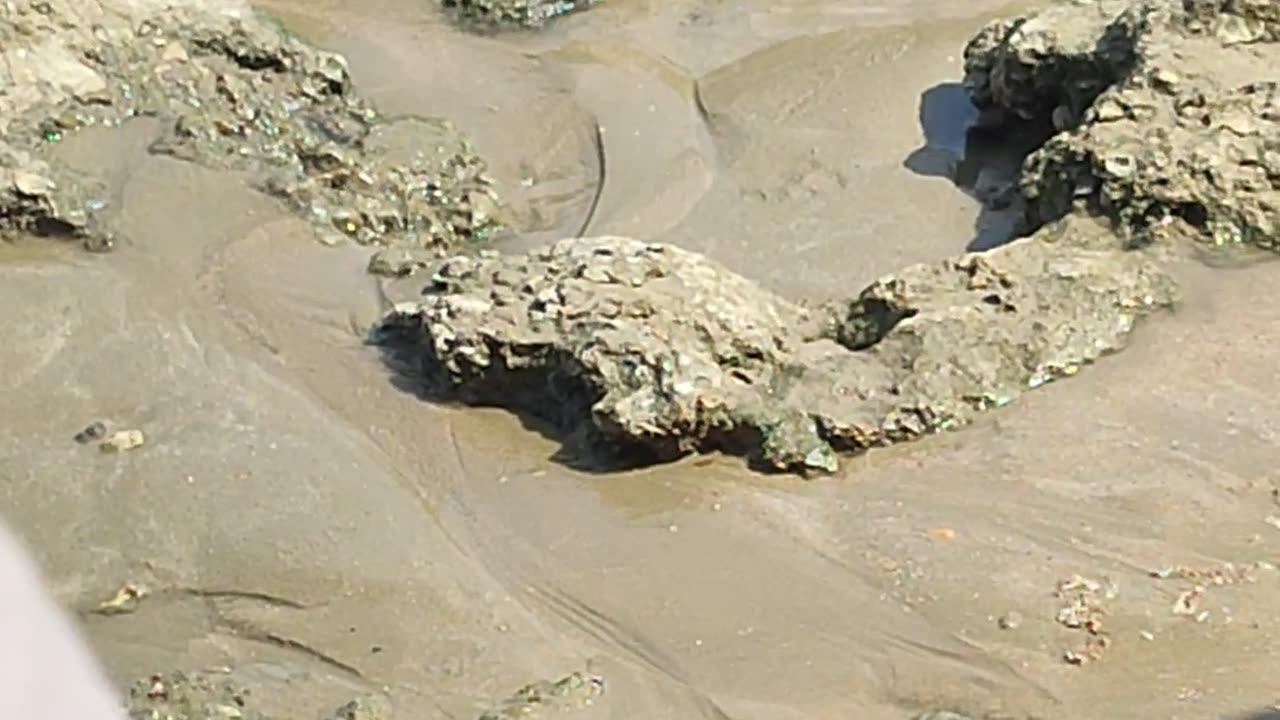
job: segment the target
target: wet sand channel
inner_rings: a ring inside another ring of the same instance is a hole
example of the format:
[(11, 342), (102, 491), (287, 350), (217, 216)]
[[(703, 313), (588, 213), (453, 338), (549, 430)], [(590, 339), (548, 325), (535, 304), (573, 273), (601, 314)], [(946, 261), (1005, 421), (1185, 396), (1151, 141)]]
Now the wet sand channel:
[[(581, 718), (904, 718), (942, 708), (977, 717), (1239, 717), (1275, 702), (1276, 594), (1280, 473), (1273, 462), (1280, 428), (1279, 370), (1268, 335), (1279, 319), (1272, 262), (1229, 269), (1187, 266), (1182, 309), (1144, 324), (1127, 352), (1066, 383), (1044, 389), (962, 431), (861, 456), (835, 477), (812, 482), (751, 474), (739, 459), (708, 457), (620, 475), (576, 472), (554, 458), (560, 446), (504, 412), (435, 406), (400, 388), (364, 335), (394, 299), (417, 288), (367, 275), (368, 248), (319, 245), (308, 226), (237, 177), (146, 152), (159, 127), (146, 119), (72, 136), (55, 151), (71, 166), (107, 183), (121, 245), (101, 256), (35, 239), (0, 248), (5, 335), (0, 413), (10, 420), (0, 445), (0, 503), (83, 621), (110, 673), (122, 684), (160, 669), (226, 666), (280, 717), (310, 718), (364, 690), (387, 690), (404, 718), (472, 718), (523, 684), (589, 667), (609, 688)], [(692, 248), (790, 298), (822, 300), (860, 287), (881, 274), (999, 238), (1002, 226), (947, 176), (963, 158), (963, 105), (949, 106), (964, 43), (986, 19), (1011, 10), (997, 2), (660, 2), (616, 0), (531, 35), (483, 37), (457, 32), (428, 2), (270, 1), (261, 6), (311, 41), (346, 55), (358, 88), (387, 114), (446, 117), (473, 137), (523, 232), (503, 247), (526, 248), (580, 232), (627, 235)], [(1078, 667), (1063, 659), (1084, 637), (1059, 623), (1061, 583), (1077, 575), (1096, 583), (1113, 641), (1102, 659)], [(1170, 611), (1198, 580), (1151, 575), (1162, 568), (1218, 569), (1249, 569), (1249, 581), (1208, 582), (1198, 623)], [(70, 441), (93, 420), (146, 429), (148, 446), (135, 453), (103, 454)], [(134, 613), (105, 616), (86, 611), (126, 582), (150, 588)], [(945, 107), (921, 110), (929, 93)]]

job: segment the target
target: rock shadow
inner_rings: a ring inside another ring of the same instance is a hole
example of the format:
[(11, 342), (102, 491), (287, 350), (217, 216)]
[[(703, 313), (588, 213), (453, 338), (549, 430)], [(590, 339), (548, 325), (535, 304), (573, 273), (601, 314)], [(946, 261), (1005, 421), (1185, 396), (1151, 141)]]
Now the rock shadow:
[(977, 201), (981, 209), (975, 221), (973, 238), (966, 245), (967, 251), (984, 251), (998, 247), (1026, 234), (1023, 222), (1025, 211), (1017, 184), (1024, 160), (1052, 134), (1052, 127), (1034, 123), (1010, 123), (1008, 119), (981, 112), (973, 105), (964, 84), (946, 81), (921, 93), (918, 116), (924, 143), (903, 161), (904, 168), (923, 176), (946, 178), (964, 193)]
[(515, 416), (523, 428), (559, 445), (549, 460), (579, 472), (602, 475), (646, 468), (674, 460), (660, 456), (644, 445), (619, 446), (617, 442), (602, 440), (595, 429), (580, 420), (598, 398), (590, 397), (585, 388), (570, 387), (573, 379), (565, 378), (560, 382), (548, 381), (544, 374), (531, 371), (512, 371), (511, 379), (501, 385), (511, 391), (506, 397), (490, 397), (461, 392), (450, 383), (442, 368), (432, 366), (420, 337), (390, 327), (374, 325), (366, 336), (364, 344), (377, 350), (393, 387), (431, 404), (461, 409), (483, 407), (500, 409)]

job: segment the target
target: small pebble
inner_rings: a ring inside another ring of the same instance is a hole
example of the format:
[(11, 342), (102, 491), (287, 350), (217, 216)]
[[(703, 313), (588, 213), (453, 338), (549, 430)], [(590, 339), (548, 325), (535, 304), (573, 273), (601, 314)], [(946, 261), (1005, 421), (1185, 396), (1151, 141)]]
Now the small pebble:
[(145, 442), (145, 437), (140, 430), (133, 429), (131, 430), (123, 430), (113, 433), (99, 444), (101, 452), (123, 452), (140, 448)]
[(1010, 611), (999, 618), (997, 622), (999, 627), (1004, 630), (1013, 630), (1018, 628), (1023, 622), (1023, 616), (1018, 611)]

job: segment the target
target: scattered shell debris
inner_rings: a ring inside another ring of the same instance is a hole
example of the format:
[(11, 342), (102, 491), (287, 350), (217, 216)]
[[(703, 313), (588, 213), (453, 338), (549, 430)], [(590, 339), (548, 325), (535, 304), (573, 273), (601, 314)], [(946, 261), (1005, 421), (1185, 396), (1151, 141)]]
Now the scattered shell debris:
[[(1172, 579), (1192, 582), (1191, 587), (1181, 591), (1172, 603), (1171, 609), (1172, 615), (1190, 618), (1199, 623), (1209, 622), (1212, 613), (1203, 607), (1206, 594), (1210, 588), (1255, 583), (1258, 579), (1259, 573), (1274, 570), (1276, 566), (1264, 560), (1252, 563), (1240, 564), (1228, 562), (1213, 567), (1199, 568), (1180, 566), (1162, 568), (1148, 572), (1151, 577), (1160, 580)], [(1231, 622), (1229, 609), (1223, 608), (1224, 622)]]
[(1063, 659), (1074, 665), (1084, 665), (1101, 659), (1111, 644), (1111, 636), (1103, 629), (1103, 618), (1106, 614), (1102, 601), (1116, 598), (1119, 588), (1109, 580), (1100, 581), (1073, 574), (1069, 579), (1059, 581), (1054, 596), (1063, 601), (1055, 619), (1061, 626), (1084, 633), (1082, 641), (1063, 652)]
[(1150, 576), (1157, 579), (1181, 579), (1208, 585), (1219, 586), (1257, 582), (1259, 573), (1275, 570), (1275, 566), (1266, 560), (1251, 563), (1241, 564), (1226, 562), (1218, 566), (1197, 568), (1188, 566), (1173, 566), (1150, 571)]

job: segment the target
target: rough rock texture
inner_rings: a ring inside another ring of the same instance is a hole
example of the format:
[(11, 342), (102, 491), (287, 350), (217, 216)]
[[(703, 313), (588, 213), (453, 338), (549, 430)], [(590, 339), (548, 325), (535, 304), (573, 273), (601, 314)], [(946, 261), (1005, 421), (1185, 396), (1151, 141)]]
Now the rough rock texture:
[(385, 323), (423, 352), (427, 374), (468, 402), (515, 407), (574, 431), (586, 426), (611, 446), (637, 450), (644, 461), (668, 460), (693, 451), (717, 449), (746, 454), (776, 470), (836, 469), (836, 451), (857, 451), (959, 426), (984, 409), (1006, 403), (1025, 390), (1074, 372), (1103, 354), (1121, 348), (1137, 317), (1174, 299), (1173, 283), (1142, 253), (1090, 248), (1091, 231), (1066, 224), (995, 251), (910, 268), (878, 281), (853, 300), (830, 309), (805, 310), (700, 256), (674, 247), (614, 237), (563, 240), (549, 249), (520, 256), (455, 257), (439, 263), (421, 302), (397, 306)]
[(212, 720), (216, 718), (239, 718), (243, 720), (269, 720), (253, 709), (249, 692), (217, 674), (172, 672), (165, 674), (158, 674), (135, 683), (128, 691), (126, 706), (130, 720)]
[(1142, 3), (1108, 1), (1060, 4), (1034, 17), (992, 23), (971, 42), (965, 52), (966, 81), (978, 105), (1050, 123), (1060, 131), (1027, 160), (1021, 182), (1030, 230), (1079, 208), (1107, 217), (1130, 242), (1143, 243), (1185, 233), (1217, 246), (1244, 243), (1280, 250), (1276, 232), (1280, 219), (1280, 87), (1274, 67), (1280, 52), (1280, 6), (1272, 0), (1154, 0)]
[[(876, 282), (855, 298), (818, 309), (800, 308), (703, 258), (671, 247), (614, 238), (566, 240), (545, 251), (514, 257), (454, 258), (427, 265), (436, 273), (422, 301), (397, 308), (386, 321), (416, 340), (435, 379), (467, 400), (509, 406), (542, 416), (571, 431), (585, 426), (611, 446), (643, 450), (642, 458), (659, 461), (710, 448), (741, 452), (777, 469), (836, 468), (836, 454), (910, 439), (968, 422), (975, 415), (1122, 347), (1138, 316), (1175, 301), (1175, 286), (1155, 260), (1187, 236), (1213, 245), (1250, 244), (1277, 249), (1280, 218), (1280, 86), (1274, 71), (1280, 27), (1280, 6), (1273, 0), (1102, 0), (1056, 4), (1038, 15), (991, 23), (970, 42), (965, 53), (966, 85), (987, 119), (1038, 129), (1045, 141), (1025, 162), (1018, 184), (1028, 237), (993, 251), (912, 267)], [(1115, 234), (1087, 218), (1103, 217)]]
[[(175, 671), (155, 675), (135, 683), (129, 688), (125, 700), (125, 707), (129, 720), (274, 720), (274, 716), (264, 714), (257, 709), (252, 692), (232, 681), (227, 673), (218, 671), (190, 672)], [(389, 720), (393, 717), (389, 702), (382, 695), (366, 694), (355, 698), (325, 716), (324, 720)]]
[(110, 245), (105, 229), (95, 226), (94, 214), (106, 204), (96, 190), (42, 158), (44, 147), (85, 126), (113, 126), (137, 116), (160, 117), (167, 128), (152, 150), (213, 167), (247, 171), (259, 188), (277, 195), (310, 220), (331, 242), (344, 235), (364, 243), (404, 243), (420, 247), (445, 248), (490, 234), (501, 226), (495, 197), (483, 166), (464, 139), (443, 122), (383, 118), (353, 91), (344, 58), (304, 44), (253, 13), (239, 0), (164, 2), (157, 0), (125, 0), (108, 6), (69, 0), (18, 0), (0, 5), (0, 216), (0, 230), (87, 237), (98, 250)]
[(511, 27), (538, 28), (557, 17), (589, 8), (604, 0), (442, 0), (442, 6), (465, 25), (493, 28)]
[(579, 671), (559, 679), (537, 681), (523, 687), (479, 716), (478, 720), (547, 720), (592, 707), (599, 701), (604, 692), (605, 685), (602, 677)]

